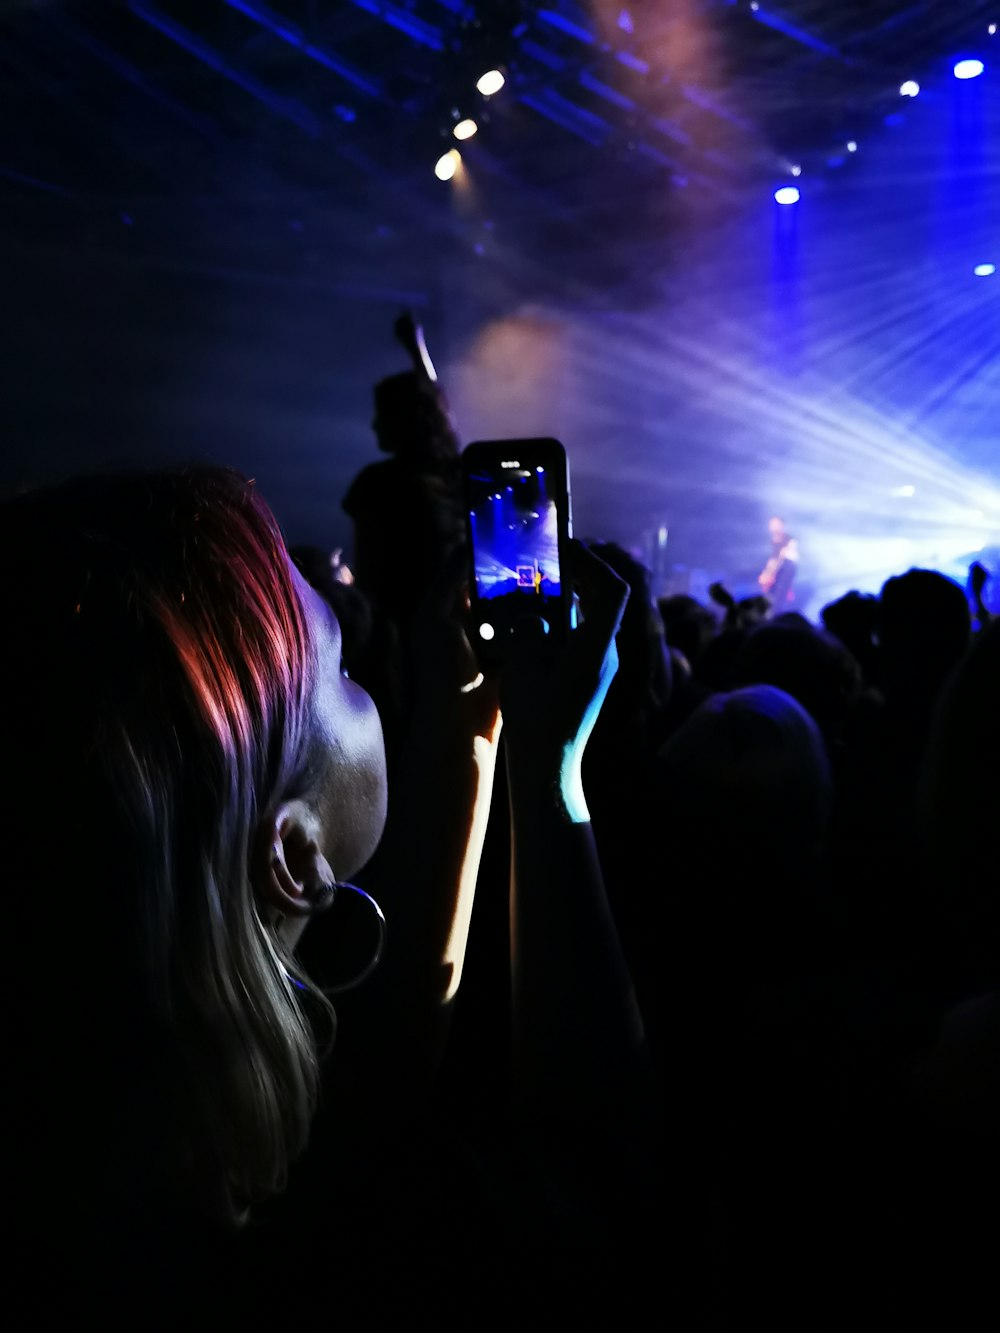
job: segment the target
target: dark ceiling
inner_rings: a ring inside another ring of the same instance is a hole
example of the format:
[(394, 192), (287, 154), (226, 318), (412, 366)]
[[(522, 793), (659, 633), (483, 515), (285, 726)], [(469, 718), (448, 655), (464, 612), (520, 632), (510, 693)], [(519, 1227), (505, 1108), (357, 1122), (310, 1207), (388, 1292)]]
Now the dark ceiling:
[[(568, 244), (607, 234), (665, 229), (679, 209), (708, 218), (727, 209), (744, 186), (779, 176), (793, 160), (820, 172), (845, 144), (899, 107), (899, 81), (920, 76), (958, 51), (983, 48), (998, 5), (965, 0), (689, 0), (278, 0), (142, 0), (51, 3), (37, 0), (0, 9), (3, 140), (0, 174), (9, 212), (28, 194), (75, 200), (78, 206), (127, 214), (153, 202), (210, 206), (221, 197), (263, 200), (278, 183), (284, 209), (319, 192), (352, 208), (360, 201), (384, 215), (439, 213), (449, 196), (430, 171), (458, 116), (475, 115), (481, 131), (463, 150), (477, 179), (477, 219), (514, 216), (547, 225), (555, 241)], [(475, 93), (475, 77), (494, 63), (506, 70), (507, 86), (490, 101)], [(469, 221), (452, 207), (454, 226)]]

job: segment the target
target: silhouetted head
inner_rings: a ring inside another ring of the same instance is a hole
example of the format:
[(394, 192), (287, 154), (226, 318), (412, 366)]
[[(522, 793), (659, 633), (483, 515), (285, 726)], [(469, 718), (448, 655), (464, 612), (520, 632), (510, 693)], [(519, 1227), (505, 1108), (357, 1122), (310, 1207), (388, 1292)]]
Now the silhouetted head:
[(679, 594), (658, 599), (658, 606), (668, 644), (683, 655), (692, 670), (696, 669), (702, 655), (719, 628), (719, 619), (711, 609), (703, 605), (694, 597)]
[(713, 894), (744, 901), (751, 915), (758, 899), (774, 905), (805, 893), (827, 836), (832, 807), (832, 778), (823, 740), (813, 719), (790, 695), (769, 685), (756, 685), (712, 696), (700, 705), (660, 749), (654, 815), (664, 821), (666, 867), (676, 858), (688, 876), (701, 876), (688, 889), (698, 893), (702, 880), (711, 881)]
[(971, 613), (965, 593), (958, 584), (934, 570), (912, 569), (903, 575), (891, 578), (883, 586), (879, 599), (878, 632), (884, 688), (888, 697), (924, 713), (928, 711), (948, 675), (962, 659), (971, 642)]
[(458, 441), (445, 396), (440, 386), (415, 371), (406, 371), (384, 378), (376, 384), (374, 391), (374, 414), (372, 425), (381, 451), (403, 458), (447, 459), (456, 457), (459, 451)]
[(859, 663), (868, 684), (877, 685), (879, 680), (877, 633), (879, 606), (878, 599), (872, 595), (853, 590), (822, 608), (820, 617), (823, 627), (846, 647)]
[(816, 629), (800, 615), (789, 613), (759, 625), (746, 636), (734, 658), (729, 679), (732, 687), (760, 684), (773, 685), (795, 698), (811, 715), (828, 741), (835, 742), (839, 737), (849, 708), (861, 690), (861, 673), (857, 663), (844, 646), (832, 636)]

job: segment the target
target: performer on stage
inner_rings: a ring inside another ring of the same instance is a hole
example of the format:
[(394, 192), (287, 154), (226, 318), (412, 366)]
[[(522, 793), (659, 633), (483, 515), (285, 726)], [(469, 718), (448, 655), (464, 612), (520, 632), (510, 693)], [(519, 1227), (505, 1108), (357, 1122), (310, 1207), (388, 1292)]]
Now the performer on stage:
[(758, 585), (776, 609), (785, 609), (794, 604), (794, 583), (799, 561), (799, 551), (796, 539), (788, 532), (783, 519), (776, 516), (769, 520), (769, 529), (771, 541), (771, 553), (758, 579)]

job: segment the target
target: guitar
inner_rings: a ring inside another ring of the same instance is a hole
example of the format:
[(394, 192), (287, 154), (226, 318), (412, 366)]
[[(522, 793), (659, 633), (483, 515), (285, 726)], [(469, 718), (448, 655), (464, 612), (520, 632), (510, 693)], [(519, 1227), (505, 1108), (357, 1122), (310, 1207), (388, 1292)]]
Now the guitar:
[(769, 558), (759, 576), (758, 583), (761, 589), (765, 594), (771, 592), (774, 586), (782, 561), (779, 554)]
[(775, 587), (779, 574), (786, 565), (796, 563), (799, 558), (797, 543), (794, 538), (788, 538), (784, 545), (773, 555), (767, 561), (764, 568), (758, 577), (758, 583), (762, 591), (766, 594), (770, 594)]

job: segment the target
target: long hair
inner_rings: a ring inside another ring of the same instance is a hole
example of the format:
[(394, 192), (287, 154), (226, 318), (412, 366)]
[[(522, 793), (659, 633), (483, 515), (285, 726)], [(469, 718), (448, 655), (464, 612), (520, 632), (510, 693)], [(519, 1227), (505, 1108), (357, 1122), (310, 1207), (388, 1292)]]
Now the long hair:
[(314, 671), (313, 649), (276, 520), (248, 482), (228, 470), (190, 469), (94, 476), (16, 497), (0, 505), (0, 574), (9, 647), (2, 655), (4, 752), (17, 781), (2, 816), (8, 907), (20, 932), (36, 942), (7, 974), (19, 1017), (4, 1016), (43, 1085), (53, 1059), (66, 1075), (101, 1128), (93, 1173), (109, 1192), (163, 1191), (218, 1218), (239, 1221), (250, 1202), (282, 1188), (290, 1163), (305, 1145), (319, 1089), (316, 1019), (334, 1021), (331, 1006), (301, 973), (261, 919), (248, 871), (259, 820), (299, 784), (306, 767), (307, 715)]

